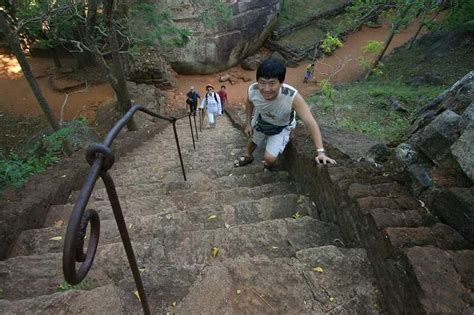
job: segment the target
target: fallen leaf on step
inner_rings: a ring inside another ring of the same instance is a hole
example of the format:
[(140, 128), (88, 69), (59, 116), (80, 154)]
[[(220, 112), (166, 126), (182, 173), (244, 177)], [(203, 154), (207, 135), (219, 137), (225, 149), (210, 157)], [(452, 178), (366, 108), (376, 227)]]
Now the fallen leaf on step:
[(176, 307), (177, 303), (175, 302), (173, 302), (172, 305), (173, 308)]
[(228, 229), (231, 227), (228, 223), (225, 223), (224, 226)]
[(330, 295), (329, 300), (330, 302), (334, 302), (335, 300), (335, 298), (331, 296)]
[(383, 177), (387, 177), (391, 174), (387, 173), (383, 173), (382, 175)]
[(236, 292), (237, 295), (240, 295), (241, 294), (241, 290), (239, 289), (237, 289)]
[(4, 295), (4, 290), (0, 288), (0, 299), (3, 299)]
[(208, 220), (212, 220), (217, 219), (217, 215), (210, 215), (208, 218)]
[(56, 236), (49, 239), (50, 240), (54, 241), (58, 241), (62, 240), (62, 237), (61, 236)]
[(217, 247), (212, 247), (211, 250), (211, 256), (214, 258), (218, 256), (220, 251), (221, 250)]
[(137, 299), (141, 302), (140, 296), (138, 291), (135, 291), (134, 294)]
[(295, 219), (297, 219), (301, 217), (300, 211), (297, 211), (292, 217)]
[(144, 268), (140, 268), (139, 271), (141, 275), (143, 272), (145, 272), (146, 269)]
[(132, 229), (133, 225), (134, 224), (129, 224), (129, 227), (127, 228)]
[(425, 208), (423, 207), (425, 207), (425, 203), (421, 200), (418, 200), (419, 204), (420, 202), (421, 207)]
[(318, 266), (319, 267), (316, 267), (312, 269), (314, 272), (323, 273), (324, 271), (322, 267)]
[(64, 224), (64, 221), (63, 220), (59, 220), (54, 222), (54, 227), (59, 228)]

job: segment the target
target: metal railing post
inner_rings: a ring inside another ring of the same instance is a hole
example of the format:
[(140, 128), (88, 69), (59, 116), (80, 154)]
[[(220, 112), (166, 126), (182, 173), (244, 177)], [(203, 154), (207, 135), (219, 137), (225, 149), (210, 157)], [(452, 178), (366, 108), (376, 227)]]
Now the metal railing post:
[(105, 186), (112, 208), (117, 225), (127, 257), (133, 276), (137, 289), (139, 295), (139, 299), (142, 305), (145, 314), (147, 315), (151, 314), (140, 273), (130, 239), (127, 228), (113, 180), (108, 172), (105, 172), (100, 175), (104, 182)]
[(178, 139), (178, 136), (176, 128), (176, 119), (175, 119), (172, 124), (173, 125), (173, 129), (176, 141), (176, 143), (178, 151), (180, 161), (183, 175), (185, 181), (187, 181), (184, 165), (183, 161), (180, 147)]
[(199, 138), (196, 122), (196, 116), (194, 113), (193, 117), (195, 130), (196, 135), (196, 139), (199, 140)]
[(191, 132), (191, 133), (193, 144), (194, 151), (196, 149), (194, 135), (192, 123), (191, 118), (191, 114), (188, 116), (189, 120), (189, 124)]

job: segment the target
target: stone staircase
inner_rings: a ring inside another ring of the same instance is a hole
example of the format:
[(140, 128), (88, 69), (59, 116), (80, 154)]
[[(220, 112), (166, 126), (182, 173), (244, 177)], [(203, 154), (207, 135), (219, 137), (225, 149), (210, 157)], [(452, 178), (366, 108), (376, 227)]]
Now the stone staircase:
[[(293, 181), (287, 172), (263, 172), (263, 165), (257, 161), (243, 168), (234, 168), (232, 161), (243, 152), (246, 140), (242, 133), (233, 127), (227, 117), (220, 117), (217, 128), (203, 130), (194, 150), (186, 120), (177, 122), (187, 179), (183, 180), (172, 129), (168, 128), (118, 161), (110, 171), (115, 181), (152, 314), (214, 314), (218, 313), (237, 314), (329, 314), (352, 313), (376, 314), (381, 312), (381, 303), (372, 268), (364, 249), (339, 247), (343, 242), (338, 226), (320, 219), (319, 210), (299, 184)], [(72, 192), (68, 204), (51, 206), (43, 228), (24, 231), (18, 239), (8, 259), (0, 262), (0, 314), (69, 314), (133, 314), (142, 312), (129, 266), (103, 185), (99, 179), (87, 207), (98, 210), (101, 220), (101, 235), (94, 264), (80, 290), (58, 290), (64, 283), (62, 272), (62, 247), (68, 219), (78, 192)]]

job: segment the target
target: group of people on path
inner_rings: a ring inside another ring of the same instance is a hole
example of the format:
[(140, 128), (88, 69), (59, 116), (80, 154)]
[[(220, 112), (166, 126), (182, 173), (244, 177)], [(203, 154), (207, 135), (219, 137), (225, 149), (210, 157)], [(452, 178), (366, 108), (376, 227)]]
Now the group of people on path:
[[(206, 84), (206, 91), (202, 99), (200, 95), (195, 89), (192, 85), (186, 96), (187, 96), (186, 102), (189, 106), (189, 111), (195, 116), (198, 108), (202, 112), (207, 112), (208, 122), (209, 128), (215, 128), (217, 123), (217, 117), (224, 113), (224, 109), (228, 102), (227, 94), (225, 85), (222, 85), (220, 91), (216, 92), (214, 90), (214, 86), (211, 84)], [(198, 101), (201, 101), (201, 103), (198, 107)]]
[[(296, 125), (296, 114), (303, 121), (309, 132), (317, 153), (314, 159), (319, 164), (336, 164), (335, 160), (326, 155), (320, 129), (305, 100), (294, 87), (284, 83), (286, 72), (286, 66), (278, 59), (266, 59), (258, 68), (256, 74), (256, 82), (249, 86), (245, 102), (246, 111), (245, 132), (248, 137), (245, 154), (234, 161), (234, 167), (242, 167), (253, 162), (254, 158), (253, 154), (258, 146), (265, 145), (265, 150), (263, 161), (264, 169), (271, 171), (277, 169), (277, 158), (284, 150), (289, 141), (291, 131)], [(206, 87), (206, 95), (202, 98), (200, 108), (207, 110), (209, 124), (211, 128), (216, 126), (216, 118), (223, 113), (223, 104), (227, 104), (227, 93), (225, 93), (225, 86), (221, 86), (222, 96), (215, 92), (213, 85), (209, 84)], [(187, 96), (195, 101), (191, 105), (191, 112), (196, 113), (197, 100), (201, 98), (192, 86)], [(309, 72), (314, 69), (314, 63)]]

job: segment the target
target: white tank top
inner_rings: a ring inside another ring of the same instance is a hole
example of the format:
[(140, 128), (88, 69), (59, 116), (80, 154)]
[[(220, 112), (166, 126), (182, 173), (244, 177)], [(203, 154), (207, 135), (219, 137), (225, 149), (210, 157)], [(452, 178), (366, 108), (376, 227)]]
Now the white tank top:
[(254, 116), (254, 123), (259, 114), (262, 116), (262, 119), (275, 125), (281, 126), (290, 125), (290, 127), (294, 127), (296, 123), (294, 115), (292, 121), (289, 120), (293, 111), (292, 104), (298, 92), (295, 88), (287, 84), (283, 83), (280, 88), (279, 94), (274, 100), (266, 100), (261, 94), (258, 89), (258, 83), (255, 83), (250, 86), (248, 91), (249, 99), (253, 104), (255, 109)]

